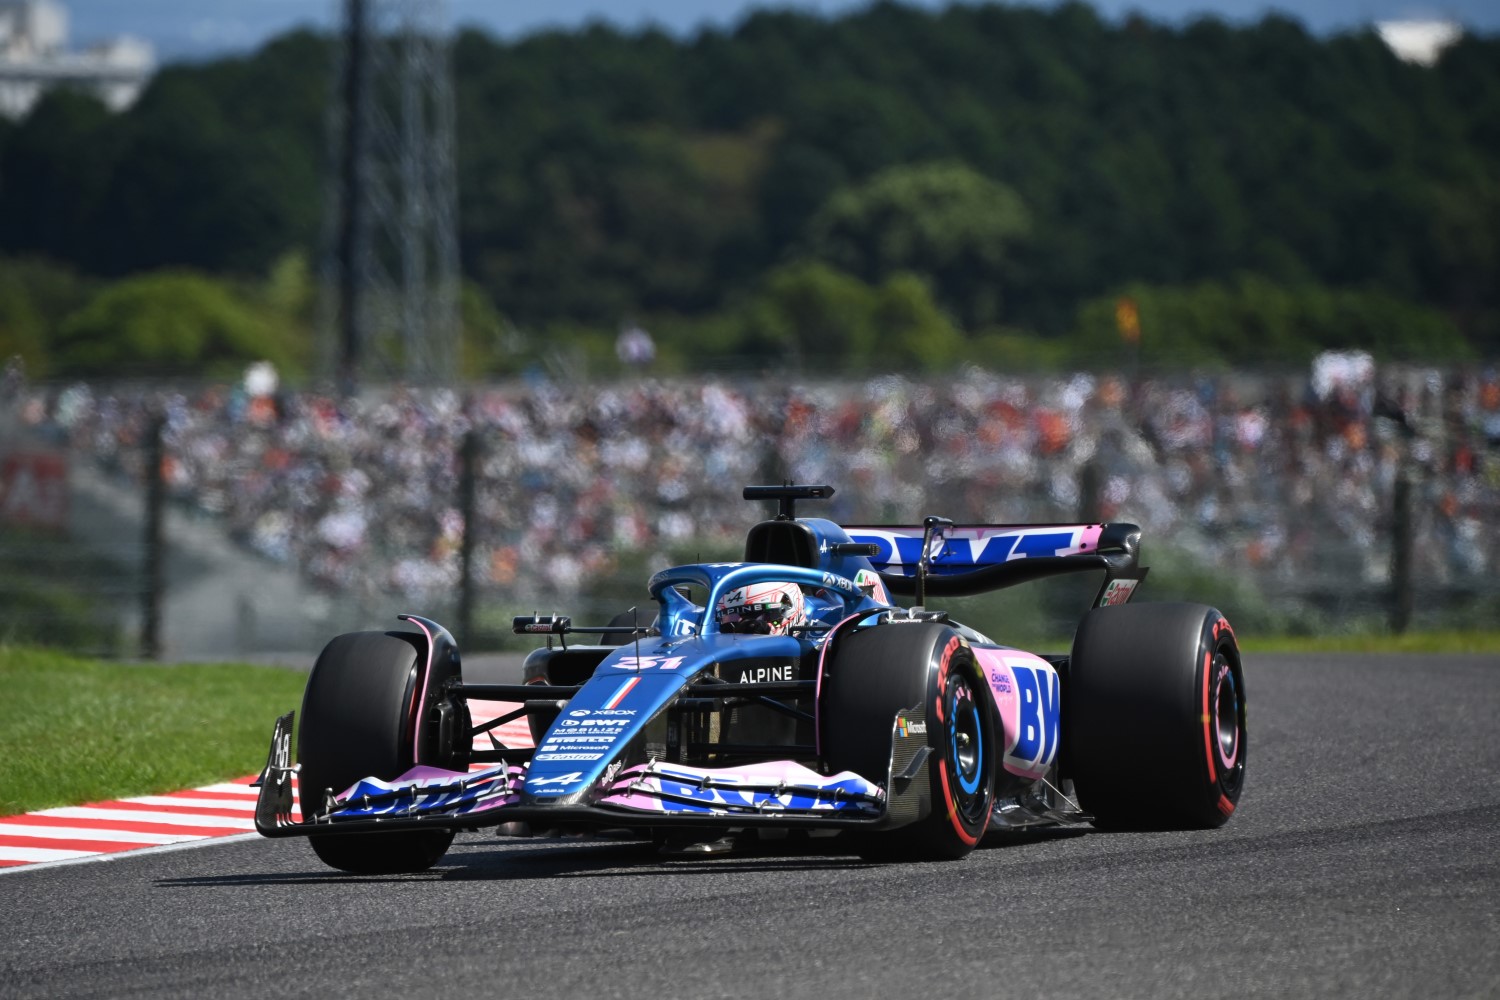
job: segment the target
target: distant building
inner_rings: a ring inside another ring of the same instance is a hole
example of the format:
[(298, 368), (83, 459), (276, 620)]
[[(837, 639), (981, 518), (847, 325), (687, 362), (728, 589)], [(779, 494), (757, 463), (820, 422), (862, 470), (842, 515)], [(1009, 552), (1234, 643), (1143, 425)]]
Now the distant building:
[(1376, 23), (1376, 30), (1388, 47), (1402, 60), (1426, 66), (1434, 65), (1445, 49), (1457, 41), (1463, 34), (1462, 26), (1455, 22), (1444, 20), (1395, 20)]
[(112, 110), (119, 111), (132, 105), (156, 69), (154, 50), (148, 42), (131, 37), (120, 37), (81, 52), (67, 52), (68, 16), (63, 4), (51, 0), (0, 0), (0, 116), (15, 119), (23, 118), (47, 90), (64, 84), (91, 92)]

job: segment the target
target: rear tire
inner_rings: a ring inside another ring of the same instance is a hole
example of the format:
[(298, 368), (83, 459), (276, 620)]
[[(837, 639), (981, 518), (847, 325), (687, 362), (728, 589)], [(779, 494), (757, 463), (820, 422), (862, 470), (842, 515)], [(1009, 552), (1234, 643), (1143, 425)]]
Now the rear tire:
[(1216, 609), (1197, 604), (1149, 603), (1094, 609), (1085, 616), (1076, 634), (1064, 692), (1064, 745), (1067, 765), (1083, 808), (1094, 814), (1097, 826), (1142, 829), (1210, 828), (1222, 825), (1234, 811), (1243, 788), (1246, 758), (1245, 689), (1239, 648), (1228, 622)]
[(872, 833), (851, 838), (860, 855), (879, 860), (951, 860), (967, 856), (987, 830), (993, 803), (997, 761), (1001, 748), (989, 689), (968, 647), (952, 629), (938, 623), (879, 625), (841, 638), (827, 667), (819, 709), (823, 758), (833, 773), (847, 769), (876, 782), (885, 783), (892, 756), (892, 730), (898, 711), (919, 710), (926, 724), (929, 755), (927, 763), (931, 807), (925, 817), (889, 833)]
[[(303, 810), (304, 821), (321, 806), (326, 789), (338, 794), (363, 777), (395, 778), (417, 763), (413, 743), (414, 701), (419, 695), (424, 652), (422, 637), (409, 633), (370, 631), (338, 635), (322, 651), (310, 676), (302, 704), (299, 729), (299, 791), (312, 808)], [(333, 868), (357, 874), (387, 874), (427, 870), (443, 856), (455, 835), (449, 830), (308, 836), (309, 843), (320, 859)]]

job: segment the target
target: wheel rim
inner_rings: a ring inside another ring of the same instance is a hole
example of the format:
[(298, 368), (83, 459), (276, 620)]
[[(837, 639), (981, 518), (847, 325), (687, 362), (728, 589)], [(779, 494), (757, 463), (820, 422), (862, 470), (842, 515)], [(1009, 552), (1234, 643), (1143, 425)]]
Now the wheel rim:
[(989, 793), (986, 770), (986, 756), (988, 749), (985, 742), (982, 711), (966, 679), (958, 678), (950, 685), (947, 708), (950, 721), (948, 756), (954, 772), (956, 805), (970, 823), (981, 820), (988, 805)]

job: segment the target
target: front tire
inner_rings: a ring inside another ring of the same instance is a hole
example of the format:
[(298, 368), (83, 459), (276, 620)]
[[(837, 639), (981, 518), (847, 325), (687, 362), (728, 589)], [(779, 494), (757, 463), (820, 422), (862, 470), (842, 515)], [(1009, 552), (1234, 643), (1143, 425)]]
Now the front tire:
[[(425, 651), (421, 637), (411, 633), (369, 631), (341, 635), (330, 641), (318, 658), (304, 694), (299, 727), (299, 792), (304, 802), (304, 823), (320, 806), (327, 791), (338, 794), (363, 777), (395, 778), (416, 764), (414, 738), (414, 699), (418, 697)], [(455, 835), (449, 830), (381, 833), (309, 835), (308, 840), (317, 856), (331, 867), (356, 874), (391, 874), (427, 870), (443, 856)]]
[(1094, 609), (1085, 616), (1076, 635), (1065, 688), (1063, 747), (1082, 807), (1094, 814), (1096, 826), (1134, 829), (1211, 828), (1224, 824), (1236, 807), (1243, 789), (1247, 748), (1243, 668), (1235, 636), (1222, 613), (1198, 604), (1146, 603)]
[(997, 762), (1001, 747), (988, 688), (967, 644), (951, 629), (938, 623), (904, 623), (866, 628), (841, 638), (828, 664), (819, 709), (823, 757), (832, 772), (850, 770), (873, 781), (884, 782), (891, 764), (893, 727), (898, 713), (925, 723), (930, 754), (926, 764), (931, 799), (927, 814), (909, 825), (887, 833), (868, 834), (853, 838), (860, 855), (879, 860), (951, 860), (967, 856), (986, 832), (992, 810)]

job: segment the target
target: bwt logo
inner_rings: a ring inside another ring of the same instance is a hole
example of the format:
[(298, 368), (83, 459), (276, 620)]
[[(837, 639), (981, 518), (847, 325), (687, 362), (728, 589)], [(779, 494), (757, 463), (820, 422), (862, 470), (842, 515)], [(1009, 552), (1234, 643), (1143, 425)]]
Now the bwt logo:
[[(1078, 543), (1077, 529), (1041, 531), (1004, 532), (985, 537), (965, 537), (963, 528), (949, 531), (946, 549), (932, 562), (954, 566), (992, 565), (1023, 558), (1048, 557), (1069, 554), (1076, 550)], [(922, 536), (918, 534), (910, 536), (888, 532), (851, 532), (851, 538), (860, 543), (875, 543), (881, 550), (871, 559), (874, 563), (895, 566), (916, 566), (922, 558)]]
[(1060, 732), (1060, 688), (1058, 674), (1044, 666), (1030, 667), (1012, 664), (1009, 669), (1015, 681), (1017, 712), (1015, 733), (1009, 734), (1012, 741), (1006, 756), (1007, 761), (1027, 769), (1037, 769), (1050, 764), (1057, 750)]

